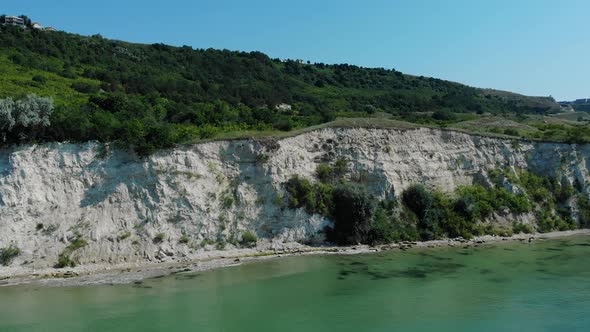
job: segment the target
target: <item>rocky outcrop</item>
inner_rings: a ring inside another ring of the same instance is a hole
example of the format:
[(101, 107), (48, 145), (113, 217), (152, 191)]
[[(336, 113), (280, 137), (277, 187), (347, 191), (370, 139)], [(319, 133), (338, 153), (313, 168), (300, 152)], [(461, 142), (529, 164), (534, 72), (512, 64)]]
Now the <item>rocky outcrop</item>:
[(71, 253), (80, 264), (134, 262), (189, 258), (207, 249), (230, 247), (248, 231), (257, 235), (261, 247), (298, 241), (323, 242), (323, 229), (331, 222), (320, 216), (286, 208), (282, 205), (284, 193), (282, 184), (294, 175), (312, 178), (318, 164), (344, 158), (349, 161), (350, 174), (364, 182), (378, 196), (396, 195), (411, 184), (424, 183), (450, 193), (459, 185), (488, 181), (487, 171), (501, 167), (530, 169), (538, 173), (557, 176), (586, 185), (590, 179), (590, 146), (515, 141), (433, 129), (390, 130), (360, 129), (322, 129), (283, 139), (218, 141), (163, 151), (143, 160), (128, 152), (109, 148), (98, 143), (76, 144), (60, 143), (19, 147), (0, 151), (0, 249), (14, 243), (23, 253), (12, 263), (38, 267), (50, 267), (76, 238), (84, 240), (87, 244)]

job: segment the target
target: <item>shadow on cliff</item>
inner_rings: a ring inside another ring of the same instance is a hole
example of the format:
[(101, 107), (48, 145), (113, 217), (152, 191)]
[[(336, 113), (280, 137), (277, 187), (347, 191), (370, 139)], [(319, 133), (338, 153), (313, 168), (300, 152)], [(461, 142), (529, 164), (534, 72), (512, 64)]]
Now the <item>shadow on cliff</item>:
[[(267, 142), (265, 141), (252, 140), (248, 141), (232, 141), (226, 149), (222, 149), (220, 155), (224, 163), (232, 164), (237, 166), (239, 170), (239, 177), (231, 180), (238, 185), (245, 183), (256, 192), (257, 201), (256, 206), (259, 210), (255, 220), (251, 220), (256, 226), (257, 237), (262, 238), (272, 237), (273, 223), (279, 222), (281, 214), (279, 206), (269, 210), (261, 207), (267, 206), (266, 202), (273, 202), (278, 199), (276, 191), (274, 187), (270, 169), (267, 169), (266, 163), (269, 155), (279, 148), (278, 144), (271, 141)], [(234, 196), (238, 196), (238, 192), (234, 192)], [(271, 222), (263, 223), (264, 219)], [(238, 200), (238, 210), (240, 203)], [(237, 191), (237, 187), (233, 189)]]
[(132, 200), (142, 200), (143, 204), (152, 210), (160, 201), (157, 189), (158, 177), (151, 163), (143, 161), (124, 151), (114, 151), (109, 157), (104, 159), (97, 159), (87, 166), (86, 171), (91, 178), (91, 185), (86, 191), (83, 198), (80, 203), (81, 208), (97, 205), (110, 198), (118, 199), (114, 194), (126, 191)]

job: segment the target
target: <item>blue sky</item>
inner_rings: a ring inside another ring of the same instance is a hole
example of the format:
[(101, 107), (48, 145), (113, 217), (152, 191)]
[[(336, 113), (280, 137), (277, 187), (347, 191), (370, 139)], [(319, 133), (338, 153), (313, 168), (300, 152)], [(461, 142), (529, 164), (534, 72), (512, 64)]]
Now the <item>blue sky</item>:
[(86, 35), (99, 33), (106, 37), (142, 43), (161, 42), (174, 45), (188, 45), (198, 48), (222, 48), (234, 50), (259, 50), (273, 57), (299, 59), (329, 63), (348, 63), (371, 67), (393, 68), (411, 74), (438, 77), (479, 87), (494, 88), (532, 95), (551, 95), (560, 101), (590, 96), (590, 0), (366, 0), (362, 1), (342, 0), (241, 0), (115, 0), (88, 1), (80, 0), (0, 0), (0, 11), (9, 14), (26, 14), (45, 25), (50, 25), (62, 30)]

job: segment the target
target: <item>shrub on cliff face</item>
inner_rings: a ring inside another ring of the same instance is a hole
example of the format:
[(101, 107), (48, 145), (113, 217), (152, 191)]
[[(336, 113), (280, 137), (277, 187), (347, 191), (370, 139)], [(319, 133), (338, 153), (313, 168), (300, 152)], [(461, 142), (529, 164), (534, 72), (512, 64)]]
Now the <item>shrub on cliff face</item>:
[(326, 163), (322, 163), (317, 166), (316, 171), (316, 176), (320, 182), (327, 183), (333, 180), (334, 174), (332, 167), (328, 164)]
[(493, 212), (494, 198), (490, 193), (490, 190), (478, 185), (472, 186), (464, 186), (459, 188), (457, 192), (457, 199), (455, 203), (455, 209), (461, 214), (471, 221), (483, 220), (491, 216)]
[(402, 206), (399, 211), (400, 206), (396, 201), (392, 200), (381, 201), (378, 207), (374, 211), (368, 238), (368, 243), (372, 245), (393, 243), (401, 241), (414, 241), (419, 239), (417, 225), (417, 221), (414, 215), (410, 213)]
[(10, 265), (13, 259), (20, 255), (21, 251), (19, 248), (13, 245), (11, 245), (8, 247), (0, 249), (0, 265), (6, 266)]
[(520, 214), (528, 212), (532, 210), (532, 206), (530, 202), (526, 196), (521, 194), (516, 195), (510, 192), (503, 188), (494, 190), (494, 209), (499, 210), (505, 208), (509, 209), (511, 212)]
[(58, 257), (58, 262), (54, 266), (55, 268), (74, 267), (77, 265), (77, 262), (71, 258), (71, 254), (75, 251), (84, 247), (88, 244), (87, 241), (82, 238), (81, 234), (77, 233), (72, 241)]
[(328, 183), (332, 183), (344, 180), (344, 178), (348, 172), (348, 162), (344, 159), (339, 159), (331, 166), (330, 164), (326, 163), (319, 164), (316, 169), (316, 178), (321, 182), (326, 184)]
[(402, 197), (404, 204), (412, 211), (417, 215), (419, 219), (423, 219), (428, 211), (432, 205), (434, 201), (433, 195), (422, 185), (412, 185), (403, 192)]
[(153, 239), (153, 243), (156, 244), (162, 243), (166, 237), (165, 233), (159, 233), (155, 235)]
[[(536, 209), (538, 230), (542, 232), (572, 229), (576, 226), (567, 207), (558, 203), (567, 201), (576, 187), (563, 180), (561, 182), (522, 171), (516, 172), (490, 171), (490, 177), (495, 185), (491, 189), (476, 185), (459, 187), (453, 196), (429, 190), (423, 185), (412, 185), (401, 194), (401, 204), (393, 200), (383, 201), (376, 205), (371, 195), (366, 191), (367, 187), (359, 183), (352, 183), (341, 178), (346, 171), (346, 162), (342, 160), (332, 167), (328, 164), (322, 164), (316, 169), (317, 183), (295, 176), (286, 183), (286, 188), (289, 194), (289, 205), (293, 208), (305, 207), (309, 213), (317, 213), (334, 220), (334, 229), (328, 232), (328, 239), (340, 245), (363, 243), (364, 244), (380, 244), (406, 240), (429, 240), (446, 237), (459, 237), (470, 238), (476, 235), (491, 234), (510, 234), (512, 229), (496, 229), (493, 225), (484, 223), (495, 214), (521, 214), (530, 212)], [(580, 224), (590, 227), (590, 202), (586, 196), (579, 195)], [(506, 181), (525, 190), (523, 192), (511, 192), (503, 187)], [(516, 225), (514, 231), (535, 232), (530, 226)]]
[(66, 253), (63, 253), (58, 256), (58, 261), (54, 266), (54, 268), (61, 268), (70, 267), (74, 267), (77, 265), (75, 261), (72, 259), (71, 259), (70, 255)]
[(418, 227), (421, 238), (425, 240), (434, 239), (436, 231), (436, 222), (439, 217), (439, 211), (434, 211), (431, 209), (434, 203), (434, 195), (422, 185), (412, 185), (403, 192), (402, 197), (403, 203), (414, 213), (415, 213), (418, 219)]
[(519, 131), (513, 128), (506, 128), (504, 131), (505, 136), (506, 135), (513, 136), (519, 136)]
[(513, 233), (518, 234), (522, 233), (527, 234), (531, 234), (535, 232), (535, 231), (531, 225), (520, 223), (515, 223), (513, 226)]
[(242, 234), (242, 238), (240, 242), (240, 245), (244, 247), (251, 248), (256, 247), (257, 242), (257, 238), (255, 234), (251, 232), (247, 231)]
[(460, 187), (454, 197), (437, 192), (432, 192), (421, 185), (413, 185), (403, 192), (402, 196), (403, 202), (418, 218), (418, 231), (422, 240), (430, 240), (441, 237), (460, 237), (469, 238), (481, 232), (482, 228), (477, 226), (477, 223), (491, 216), (494, 211), (501, 211), (506, 208), (515, 213), (524, 213), (530, 211), (532, 207), (526, 196), (513, 194), (502, 188), (487, 189), (478, 185)]
[(288, 198), (288, 204), (290, 208), (305, 208), (310, 213), (317, 213), (326, 216), (331, 215), (333, 203), (332, 193), (334, 186), (330, 184), (318, 183), (313, 184), (307, 179), (298, 176), (294, 176), (285, 183), (285, 188), (289, 195)]
[(313, 184), (307, 179), (296, 176), (287, 181), (285, 185), (286, 190), (289, 194), (289, 206), (292, 208), (299, 208), (304, 207), (310, 212), (315, 212), (315, 194)]
[(369, 233), (371, 229), (371, 222), (375, 205), (374, 198), (363, 187), (352, 184), (341, 184), (334, 189), (333, 196), (333, 209), (334, 227), (328, 234), (329, 240), (341, 245), (349, 245), (361, 243), (367, 243), (369, 238)]
[(581, 227), (590, 228), (590, 200), (586, 194), (579, 194), (578, 197), (579, 220), (579, 223)]

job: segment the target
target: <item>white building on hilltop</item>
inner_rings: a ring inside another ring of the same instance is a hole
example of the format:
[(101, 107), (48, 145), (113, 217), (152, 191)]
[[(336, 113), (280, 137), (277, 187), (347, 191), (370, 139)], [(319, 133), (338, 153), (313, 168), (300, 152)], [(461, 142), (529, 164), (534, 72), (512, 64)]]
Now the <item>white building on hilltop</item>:
[(4, 24), (11, 25), (19, 26), (24, 28), (25, 26), (25, 22), (23, 18), (14, 16), (6, 16), (4, 22)]

